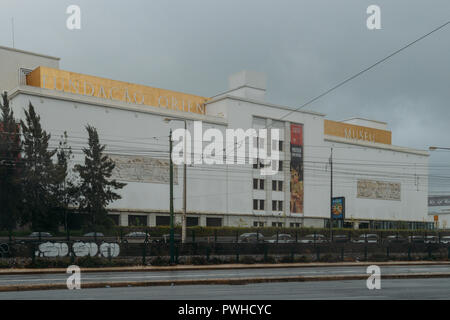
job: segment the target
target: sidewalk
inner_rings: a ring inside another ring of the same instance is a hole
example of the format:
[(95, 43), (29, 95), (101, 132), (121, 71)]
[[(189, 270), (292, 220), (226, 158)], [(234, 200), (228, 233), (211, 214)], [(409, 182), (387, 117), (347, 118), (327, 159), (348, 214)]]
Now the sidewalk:
[[(241, 269), (283, 268), (321, 267), (348, 267), (376, 265), (381, 266), (393, 266), (416, 265), (448, 265), (450, 270), (450, 261), (403, 261), (381, 262), (372, 262), (346, 262), (328, 263), (324, 262), (320, 263), (293, 263), (271, 264), (232, 264), (210, 265), (187, 265), (165, 266), (143, 266), (121, 267), (89, 268), (81, 268), (81, 272), (141, 272), (164, 271), (178, 271), (201, 270), (218, 270)], [(66, 273), (66, 268), (47, 268), (45, 269), (0, 269), (0, 276), (5, 275), (36, 274), (45, 274)]]

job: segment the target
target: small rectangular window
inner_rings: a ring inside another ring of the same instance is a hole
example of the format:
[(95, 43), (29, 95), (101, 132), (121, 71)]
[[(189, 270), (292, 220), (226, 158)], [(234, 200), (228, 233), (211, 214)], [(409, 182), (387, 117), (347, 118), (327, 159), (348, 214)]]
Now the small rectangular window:
[(277, 211), (277, 201), (273, 200), (272, 203), (272, 211)]
[(279, 171), (283, 171), (283, 161), (279, 161)]
[(265, 210), (265, 201), (264, 200), (260, 200), (260, 205), (259, 210)]
[(260, 189), (263, 190), (264, 190), (264, 183), (265, 181), (261, 179), (260, 182)]
[(283, 201), (278, 201), (278, 211), (283, 211)]
[(279, 143), (279, 151), (283, 151), (283, 141), (280, 140)]
[(278, 191), (283, 191), (283, 181), (278, 181)]
[(253, 210), (258, 210), (258, 200), (254, 199), (253, 202)]
[(277, 181), (273, 180), (272, 183), (272, 190), (275, 191), (277, 190)]
[(258, 179), (253, 179), (253, 189), (256, 190), (258, 189)]

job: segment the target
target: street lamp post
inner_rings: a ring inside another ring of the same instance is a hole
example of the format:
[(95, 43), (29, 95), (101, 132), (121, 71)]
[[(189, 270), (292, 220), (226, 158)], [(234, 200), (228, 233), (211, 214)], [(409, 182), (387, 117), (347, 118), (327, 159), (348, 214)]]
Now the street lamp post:
[(172, 151), (172, 130), (170, 130), (169, 143), (169, 159), (170, 166), (169, 164), (170, 178), (170, 263), (173, 264), (174, 262), (174, 216), (173, 195), (173, 172)]
[(187, 209), (187, 164), (186, 166), (187, 160), (187, 149), (186, 151), (187, 145), (186, 138), (187, 126), (187, 122), (185, 119), (171, 118), (165, 118), (164, 120), (165, 122), (176, 121), (183, 121), (184, 123), (185, 134), (184, 137), (184, 150), (183, 155), (184, 159), (183, 170), (183, 205), (182, 212), (183, 210), (182, 217), (182, 232), (181, 239), (182, 243), (185, 243), (186, 239), (186, 231)]

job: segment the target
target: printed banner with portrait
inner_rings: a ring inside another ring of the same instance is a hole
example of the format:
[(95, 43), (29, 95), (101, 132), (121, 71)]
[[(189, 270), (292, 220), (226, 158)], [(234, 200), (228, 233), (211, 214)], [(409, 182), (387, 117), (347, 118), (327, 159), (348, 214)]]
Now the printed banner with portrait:
[(290, 212), (293, 213), (303, 213), (304, 207), (303, 171), (303, 125), (297, 124), (291, 124), (291, 141), (290, 150), (291, 154), (290, 169), (291, 181), (290, 185), (291, 187)]
[(332, 219), (335, 220), (344, 220), (345, 218), (345, 197), (336, 197), (332, 199), (332, 211), (331, 209)]

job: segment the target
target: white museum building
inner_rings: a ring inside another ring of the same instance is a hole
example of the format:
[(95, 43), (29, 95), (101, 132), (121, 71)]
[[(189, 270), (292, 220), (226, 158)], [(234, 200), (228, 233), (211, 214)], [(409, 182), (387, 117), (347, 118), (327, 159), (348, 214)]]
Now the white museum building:
[[(354, 228), (395, 228), (401, 225), (414, 229), (433, 227), (433, 218), (428, 213), (428, 151), (392, 145), (392, 135), (387, 123), (359, 118), (335, 121), (326, 118), (325, 114), (266, 102), (267, 80), (265, 74), (244, 70), (230, 76), (228, 90), (214, 96), (204, 97), (88, 75), (59, 69), (59, 58), (0, 46), (0, 90), (7, 91), (16, 117), (24, 117), (24, 109), (31, 102), (40, 116), (43, 128), (52, 134), (51, 146), (56, 147), (62, 134), (66, 131), (74, 154), (73, 164), (83, 162), (82, 148), (87, 145), (86, 125), (90, 124), (98, 130), (101, 143), (106, 144), (106, 151), (116, 163), (113, 177), (128, 184), (120, 192), (122, 198), (109, 206), (109, 214), (118, 225), (169, 225), (169, 131), (186, 126), (190, 132), (194, 132), (194, 126), (201, 121), (203, 133), (208, 129), (214, 128), (225, 134), (225, 129), (279, 129), (280, 141), (274, 141), (270, 137), (256, 141), (278, 151), (277, 173), (263, 176), (261, 169), (263, 162), (234, 164), (216, 164), (192, 163), (187, 165), (186, 204), (188, 226), (235, 226), (324, 227), (329, 223), (331, 213), (337, 223)], [(176, 165), (174, 175), (174, 202), (176, 223), (180, 223), (183, 209), (183, 165)], [(192, 145), (205, 136), (192, 135)]]

